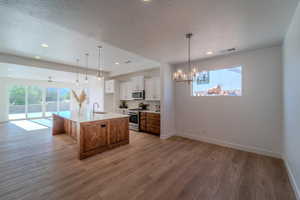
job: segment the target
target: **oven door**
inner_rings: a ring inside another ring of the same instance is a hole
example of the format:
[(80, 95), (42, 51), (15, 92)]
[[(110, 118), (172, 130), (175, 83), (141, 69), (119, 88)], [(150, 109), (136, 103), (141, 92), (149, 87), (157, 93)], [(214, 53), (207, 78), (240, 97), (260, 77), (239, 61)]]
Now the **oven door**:
[(139, 123), (138, 114), (136, 113), (129, 113), (129, 122), (134, 124), (138, 124)]

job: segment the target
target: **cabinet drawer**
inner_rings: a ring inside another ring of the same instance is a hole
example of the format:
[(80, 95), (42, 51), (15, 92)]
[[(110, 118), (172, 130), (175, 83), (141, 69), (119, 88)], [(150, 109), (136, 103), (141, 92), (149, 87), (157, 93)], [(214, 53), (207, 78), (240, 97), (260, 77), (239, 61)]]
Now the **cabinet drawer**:
[(147, 131), (151, 132), (149, 133), (160, 134), (160, 128), (158, 127), (147, 127)]
[(160, 114), (158, 113), (147, 113), (147, 117), (152, 118), (160, 118)]
[(158, 121), (150, 120), (152, 121), (148, 120), (147, 122), (147, 126), (156, 126), (160, 127), (160, 121)]

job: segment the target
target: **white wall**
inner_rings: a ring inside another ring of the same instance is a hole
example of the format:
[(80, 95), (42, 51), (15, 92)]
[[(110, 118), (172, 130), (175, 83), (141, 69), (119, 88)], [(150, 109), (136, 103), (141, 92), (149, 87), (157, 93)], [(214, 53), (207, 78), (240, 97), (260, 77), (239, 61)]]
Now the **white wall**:
[(300, 4), (299, 4), (292, 22), (286, 36), (283, 47), (283, 55), (284, 65), (283, 69), (284, 75), (284, 150), (285, 160), (291, 176), (292, 183), (297, 194), (300, 200), (300, 193), (299, 189), (300, 185), (300, 153), (299, 149), (300, 145), (300, 133), (299, 129), (300, 121), (300, 90), (299, 86), (300, 76)]
[(7, 91), (6, 93), (7, 89), (7, 84), (5, 79), (0, 77), (0, 95), (1, 93), (0, 102), (0, 122), (3, 122), (8, 120), (8, 102)]
[(282, 138), (282, 74), (281, 47), (267, 48), (243, 52), (236, 54), (195, 62), (193, 64), (204, 70), (232, 67), (243, 65), (243, 70), (242, 75), (243, 93), (243, 97), (191, 97), (189, 88), (187, 84), (177, 83), (175, 89), (176, 113), (176, 126), (177, 134), (180, 135), (209, 142), (260, 153), (273, 156), (280, 157), (282, 150), (281, 144)]
[(175, 115), (174, 86), (173, 79), (172, 81), (172, 76), (173, 70), (171, 66), (166, 64), (162, 64), (160, 70), (161, 93), (161, 138), (163, 138), (164, 139), (176, 134), (175, 123)]

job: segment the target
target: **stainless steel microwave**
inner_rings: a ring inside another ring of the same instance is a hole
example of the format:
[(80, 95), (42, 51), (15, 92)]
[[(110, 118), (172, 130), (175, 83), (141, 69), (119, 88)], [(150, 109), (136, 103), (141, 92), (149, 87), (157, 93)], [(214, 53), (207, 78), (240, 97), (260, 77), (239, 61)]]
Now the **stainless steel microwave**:
[(136, 91), (132, 92), (132, 99), (139, 100), (143, 100), (145, 97), (145, 91), (144, 90), (142, 91)]

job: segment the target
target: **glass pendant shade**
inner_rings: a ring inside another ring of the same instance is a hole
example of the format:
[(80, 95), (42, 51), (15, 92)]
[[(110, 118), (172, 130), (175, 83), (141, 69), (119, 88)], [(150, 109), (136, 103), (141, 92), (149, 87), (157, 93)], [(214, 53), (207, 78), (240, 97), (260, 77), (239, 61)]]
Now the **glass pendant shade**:
[[(76, 81), (75, 82), (76, 86), (79, 86), (79, 70), (77, 69), (76, 77)], [(81, 60), (77, 59), (76, 58), (77, 65), (79, 69), (79, 61)]]
[(98, 46), (99, 51), (98, 60), (98, 66), (99, 70), (97, 74), (97, 78), (99, 81), (104, 79), (104, 74), (102, 69), (101, 68), (101, 61), (100, 63), (101, 59), (100, 61), (101, 56), (101, 52), (102, 46)]

